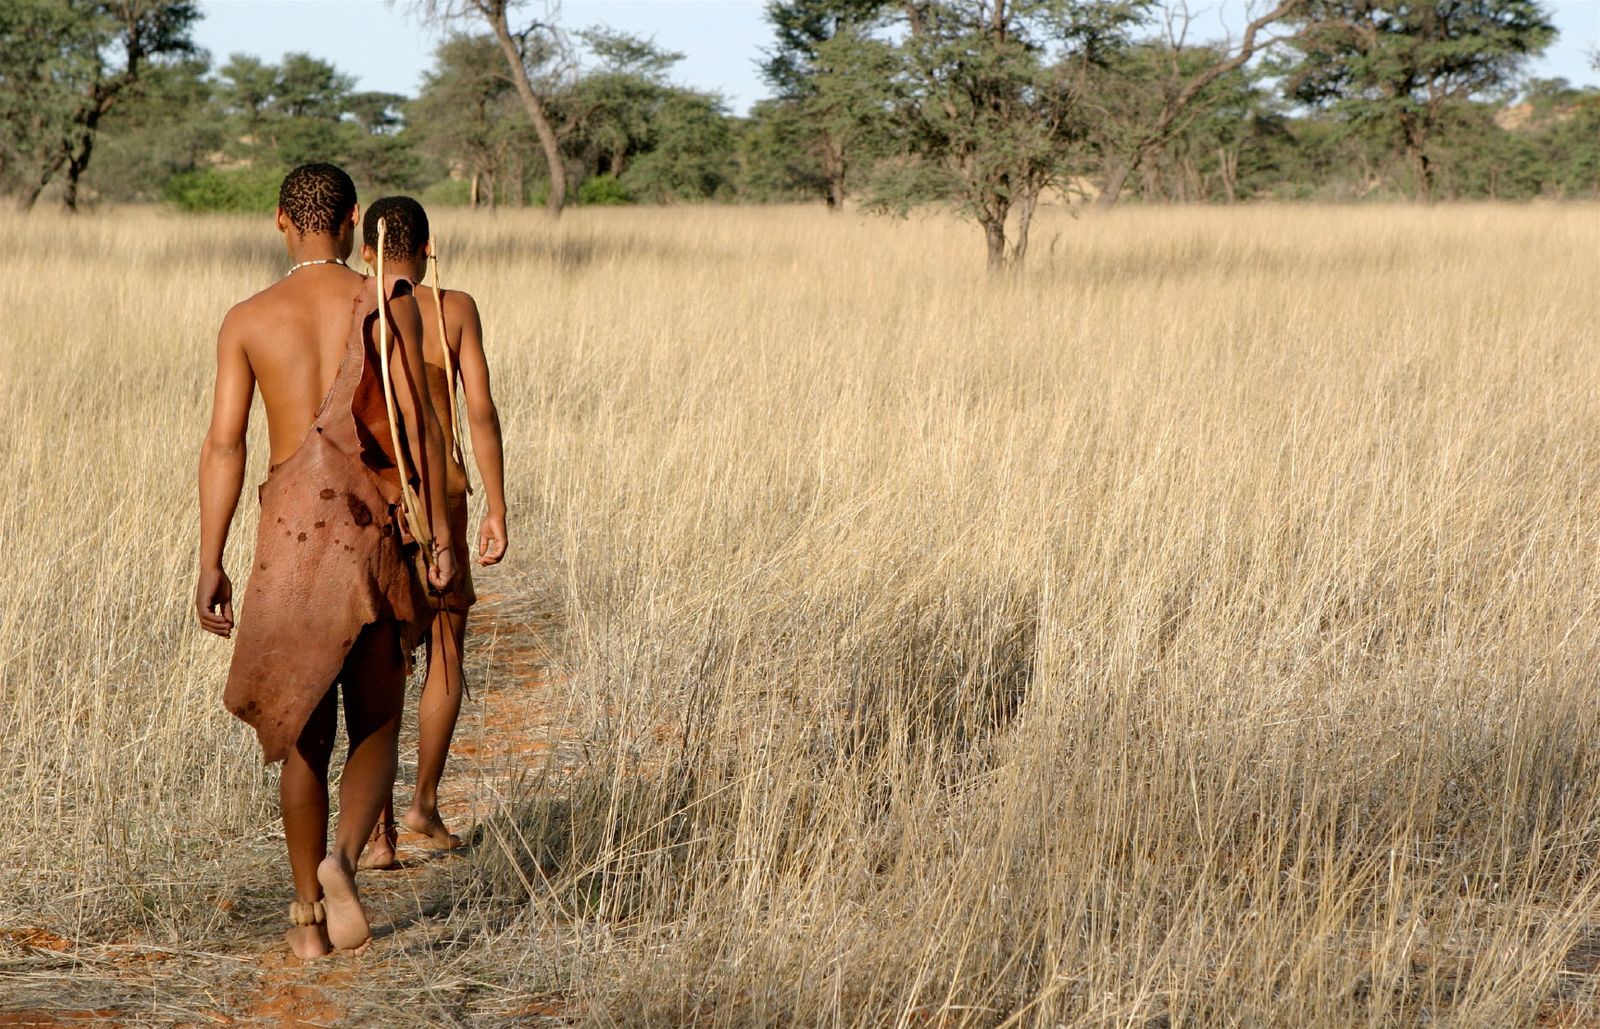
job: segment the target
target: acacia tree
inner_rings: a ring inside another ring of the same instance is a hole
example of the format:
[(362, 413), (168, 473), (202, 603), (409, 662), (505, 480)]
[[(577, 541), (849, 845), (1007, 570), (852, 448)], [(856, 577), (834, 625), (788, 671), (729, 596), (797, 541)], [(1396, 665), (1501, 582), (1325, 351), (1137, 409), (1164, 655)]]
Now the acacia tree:
[(878, 182), (874, 205), (902, 207), (926, 198), (944, 198), (983, 229), (989, 271), (1020, 267), (1026, 259), (1032, 216), (1043, 191), (1064, 181), (1072, 151), (1085, 137), (1083, 97), (1089, 69), (1103, 65), (1126, 44), (1144, 6), (1143, 0), (904, 0), (898, 9), (900, 68), (895, 80), (897, 121), (909, 162)]
[(235, 53), (217, 72), (217, 97), (225, 114), (233, 120), (239, 132), (254, 143), (258, 141), (271, 110), (278, 83), (278, 68), (253, 56)]
[(309, 161), (333, 159), (347, 160), (350, 155), (348, 145), (356, 126), (344, 120), (355, 83), (354, 77), (340, 72), (330, 63), (303, 53), (288, 53), (277, 67), (266, 125), (272, 152), (278, 163), (290, 167)]
[(1160, 128), (1160, 121), (1182, 85), (1223, 60), (1220, 47), (1211, 45), (1185, 46), (1174, 52), (1163, 42), (1147, 41), (1128, 48), (1110, 67), (1096, 74), (1086, 103), (1090, 111), (1088, 141), (1099, 166), (1096, 205), (1109, 208), (1135, 179), (1146, 198), (1168, 197), (1182, 201), (1210, 196), (1202, 168), (1211, 171), (1223, 196), (1231, 202), (1237, 194), (1239, 153), (1258, 116), (1267, 114), (1271, 96), (1258, 89), (1252, 68), (1239, 67), (1212, 80), (1170, 125)]
[(1186, 42), (1192, 19), (1186, 0), (1171, 0), (1161, 5), (1163, 32), (1157, 39), (1127, 50), (1093, 91), (1094, 123), (1108, 164), (1097, 202), (1101, 207), (1116, 204), (1129, 177), (1157, 155), (1202, 116), (1236, 96), (1234, 79), (1257, 54), (1283, 40), (1266, 31), (1301, 10), (1309, 0), (1279, 0), (1271, 7), (1252, 14), (1239, 39), (1194, 46)]
[(591, 28), (578, 34), (599, 65), (576, 81), (567, 96), (568, 120), (576, 133), (586, 164), (605, 174), (620, 178), (627, 170), (631, 159), (649, 146), (657, 115), (665, 98), (675, 90), (667, 80), (669, 70), (684, 58), (682, 53), (665, 50), (637, 36), (604, 28)]
[(310, 160), (348, 160), (353, 142), (367, 125), (363, 120), (345, 121), (345, 115), (354, 111), (354, 77), (340, 72), (330, 63), (303, 53), (288, 53), (277, 66), (237, 53), (218, 71), (216, 95), (227, 123), (229, 140), (224, 149), (252, 164), (292, 166)]
[(109, 112), (98, 128), (93, 165), (84, 176), (84, 189), (93, 189), (95, 196), (114, 202), (149, 201), (162, 198), (164, 185), (177, 176), (194, 173), (225, 146), (227, 131), (222, 115), (215, 102), (215, 84), (208, 78), (209, 62), (202, 56), (148, 67), (137, 90), (123, 99)]
[(60, 166), (62, 145), (73, 127), (79, 96), (92, 79), (95, 56), (80, 45), (82, 19), (78, 13), (52, 0), (20, 0), (10, 4), (0, 4), (0, 167), (8, 192), (15, 192), (18, 210), (28, 210)]
[(1411, 169), (1416, 198), (1425, 202), (1432, 197), (1434, 173), (1429, 147), (1435, 133), (1461, 104), (1502, 88), (1555, 38), (1556, 29), (1537, 0), (1309, 0), (1295, 15), (1301, 29), (1290, 43), (1300, 56), (1287, 70), (1286, 87), (1289, 96), (1303, 103), (1332, 109), (1357, 127), (1386, 140)]
[(893, 49), (870, 34), (889, 4), (888, 0), (768, 0), (765, 16), (775, 31), (776, 43), (761, 65), (763, 77), (771, 85), (790, 125), (804, 134), (806, 149), (817, 164), (829, 210), (842, 211), (851, 170), (887, 132), (888, 105), (883, 87), (894, 73)]
[(552, 2), (545, 4), (546, 18), (530, 20), (524, 27), (513, 31), (510, 21), (512, 12), (524, 6), (523, 0), (418, 0), (418, 7), (426, 20), (440, 24), (477, 24), (488, 28), (505, 62), (512, 83), (537, 136), (550, 174), (546, 208), (551, 217), (558, 217), (566, 202), (567, 183), (560, 141), (548, 110), (552, 91), (548, 82), (535, 83), (535, 74), (529, 69), (543, 69), (542, 80), (557, 78), (566, 49), (565, 38), (555, 23), (556, 5)]
[(5, 135), (19, 141), (6, 147), (8, 168), (14, 168), (17, 181), (17, 205), (20, 210), (31, 210), (42, 190), (59, 174), (64, 174), (63, 205), (76, 211), (80, 181), (90, 162), (99, 125), (113, 105), (136, 88), (147, 66), (154, 61), (195, 52), (190, 33), (200, 14), (195, 0), (7, 0), (0, 18), (4, 63), (0, 76), (0, 93), (8, 94), (0, 109)]
[(423, 148), (450, 170), (458, 169), (467, 176), (470, 184), (469, 201), (473, 208), (480, 204), (482, 179), (495, 177), (501, 165), (501, 112), (512, 88), (506, 77), (492, 71), (499, 55), (496, 43), (487, 36), (454, 35), (440, 44), (436, 50), (434, 68), (425, 73), (420, 95), (410, 106), (412, 121), (423, 141)]
[(629, 194), (653, 203), (704, 199), (714, 196), (727, 186), (733, 169), (733, 138), (720, 96), (674, 87), (665, 92), (651, 113), (647, 148), (634, 159), (620, 181)]
[(739, 188), (742, 199), (759, 202), (806, 200), (828, 195), (827, 183), (810, 149), (811, 129), (801, 121), (793, 104), (769, 98), (754, 103), (747, 117), (735, 123)]

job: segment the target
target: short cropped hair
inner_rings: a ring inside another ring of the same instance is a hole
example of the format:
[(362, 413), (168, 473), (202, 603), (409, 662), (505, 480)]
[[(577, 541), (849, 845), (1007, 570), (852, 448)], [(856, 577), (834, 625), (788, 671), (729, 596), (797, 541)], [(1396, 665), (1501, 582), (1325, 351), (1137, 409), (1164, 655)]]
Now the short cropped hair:
[(333, 234), (343, 219), (349, 216), (357, 203), (357, 195), (353, 180), (341, 169), (328, 163), (309, 163), (298, 166), (286, 175), (280, 187), (278, 204), (301, 234)]
[(367, 209), (363, 221), (363, 240), (367, 247), (377, 250), (377, 228), (380, 218), (385, 224), (385, 244), (383, 256), (386, 260), (407, 260), (416, 255), (429, 240), (429, 224), (425, 210), (419, 202), (409, 196), (387, 196), (374, 201)]

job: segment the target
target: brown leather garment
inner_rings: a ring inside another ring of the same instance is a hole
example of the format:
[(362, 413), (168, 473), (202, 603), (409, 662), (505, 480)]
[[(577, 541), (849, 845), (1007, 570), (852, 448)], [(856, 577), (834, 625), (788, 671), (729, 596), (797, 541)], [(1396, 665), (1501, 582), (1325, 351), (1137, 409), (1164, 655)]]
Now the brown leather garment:
[[(271, 470), (260, 490), (261, 516), (253, 568), (244, 598), (224, 702), (228, 710), (255, 728), (266, 762), (282, 761), (298, 739), (306, 721), (338, 677), (347, 655), (364, 627), (381, 620), (395, 621), (407, 669), (412, 649), (422, 640), (432, 615), (427, 594), (414, 569), (415, 545), (404, 531), (397, 464), (390, 441), (376, 349), (376, 292), (370, 280), (353, 301), (352, 325), (343, 361), (315, 422), (294, 454)], [(402, 295), (410, 283), (398, 279), (389, 295)]]
[(444, 594), (430, 593), (430, 600), (436, 608), (453, 611), (467, 611), (477, 600), (471, 577), (472, 550), (468, 532), (468, 495), (470, 491), (465, 468), (456, 458), (449, 436), (450, 416), (450, 380), (446, 369), (430, 363), (425, 365), (430, 402), (436, 419), (445, 431), (448, 455), (446, 481), (446, 505), (456, 569), (456, 576)]

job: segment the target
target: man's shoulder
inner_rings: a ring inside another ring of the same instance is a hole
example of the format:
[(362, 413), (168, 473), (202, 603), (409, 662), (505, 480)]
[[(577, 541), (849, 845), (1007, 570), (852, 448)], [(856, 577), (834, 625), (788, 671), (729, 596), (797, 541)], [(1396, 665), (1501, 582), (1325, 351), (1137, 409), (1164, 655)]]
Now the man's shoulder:
[(283, 277), (272, 283), (234, 305), (229, 314), (246, 318), (264, 315), (276, 308), (293, 301), (294, 295), (298, 292), (296, 283), (289, 277)]
[(354, 298), (368, 278), (350, 269), (334, 282), (324, 281), (313, 283), (305, 281), (296, 282), (293, 276), (282, 278), (236, 304), (229, 312), (230, 316), (236, 313), (241, 317), (268, 316), (285, 307), (300, 307), (307, 303), (337, 297), (342, 300), (346, 294)]
[[(319, 303), (330, 299), (330, 284), (324, 283), (308, 290), (306, 282), (297, 283), (286, 276), (231, 306), (224, 319), (222, 332), (236, 336), (243, 341), (254, 335), (258, 327), (281, 327), (286, 316), (316, 308)], [(351, 272), (348, 280), (332, 287), (331, 294), (342, 299), (347, 285), (350, 297), (354, 298), (365, 279), (359, 273)]]
[(262, 320), (277, 303), (274, 293), (279, 284), (275, 283), (234, 304), (225, 315), (222, 325), (223, 334), (242, 338), (248, 335), (258, 322)]
[(444, 292), (444, 303), (447, 317), (454, 316), (458, 318), (470, 315), (475, 317), (478, 313), (478, 307), (475, 300), (471, 294), (455, 288), (447, 288)]

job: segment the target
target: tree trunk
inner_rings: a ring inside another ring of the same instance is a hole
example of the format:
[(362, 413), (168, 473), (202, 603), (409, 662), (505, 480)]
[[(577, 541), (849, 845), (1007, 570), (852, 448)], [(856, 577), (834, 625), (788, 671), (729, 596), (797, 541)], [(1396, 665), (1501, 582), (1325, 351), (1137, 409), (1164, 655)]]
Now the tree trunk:
[(982, 221), (986, 241), (987, 253), (986, 268), (991, 275), (1002, 273), (1006, 268), (1007, 251), (1004, 221), (986, 217)]
[(1192, 163), (1187, 154), (1179, 159), (1174, 190), (1176, 200), (1180, 203), (1186, 204), (1198, 197), (1199, 192), (1194, 183), (1195, 174)]
[(469, 205), (470, 209), (476, 210), (479, 206), (480, 200), (480, 172), (474, 171), (471, 176), (470, 183), (470, 196)]
[(509, 167), (508, 174), (508, 183), (512, 205), (519, 209), (525, 206), (524, 188), (525, 172), (525, 163), (519, 152), (513, 148), (507, 162)]
[(1023, 193), (1018, 203), (1019, 218), (1015, 239), (1012, 245), (1009, 264), (1012, 271), (1019, 271), (1023, 268), (1027, 254), (1031, 224), (1037, 201), (1038, 191), (1030, 188)]
[(88, 166), (93, 148), (96, 118), (92, 118), (84, 133), (80, 137), (78, 146), (72, 153), (67, 162), (63, 201), (64, 208), (70, 212), (76, 212), (78, 208), (78, 189), (81, 176)]
[(827, 200), (827, 204), (830, 211), (836, 213), (842, 212), (844, 210), (846, 194), (844, 177), (842, 173), (829, 176), (829, 192)]
[(842, 146), (833, 137), (825, 137), (823, 143), (823, 163), (828, 189), (826, 200), (829, 211), (837, 213), (843, 211), (846, 195), (846, 173), (847, 167)]
[(989, 190), (977, 206), (977, 220), (984, 230), (987, 254), (987, 271), (992, 274), (1004, 273), (1008, 265), (1006, 223), (1011, 204), (1009, 196), (999, 190), (1004, 188), (1003, 184), (999, 187), (985, 187)]
[(565, 171), (559, 143), (540, 99), (533, 89), (522, 55), (509, 31), (504, 2), (493, 6), (489, 19), (501, 50), (507, 61), (517, 92), (538, 136), (548, 168), (550, 184), (546, 210), (553, 217), (558, 217), (564, 205), (566, 193)]
[(1218, 146), (1219, 172), (1226, 202), (1230, 205), (1236, 203), (1237, 166), (1238, 154), (1234, 151), (1230, 151), (1225, 147)]
[(1431, 204), (1433, 188), (1433, 177), (1431, 164), (1424, 150), (1419, 146), (1408, 146), (1408, 155), (1412, 164), (1415, 183), (1416, 199), (1423, 204)]
[(1133, 162), (1125, 159), (1117, 159), (1107, 174), (1096, 202), (1096, 206), (1103, 209), (1109, 209), (1116, 204), (1129, 176), (1133, 170)]
[(48, 180), (44, 180), (24, 188), (17, 196), (15, 208), (18, 213), (28, 213), (35, 205), (39, 196)]
[(1159, 165), (1147, 165), (1142, 170), (1142, 193), (1146, 200), (1159, 201), (1163, 199), (1163, 181)]
[(27, 213), (32, 210), (43, 190), (59, 169), (65, 159), (64, 155), (51, 160), (40, 170), (35, 179), (18, 194), (16, 202), (17, 213)]
[(1433, 177), (1431, 164), (1425, 150), (1427, 130), (1421, 119), (1413, 114), (1404, 114), (1401, 121), (1402, 137), (1405, 155), (1412, 167), (1416, 199), (1423, 204), (1430, 204), (1432, 197)]

